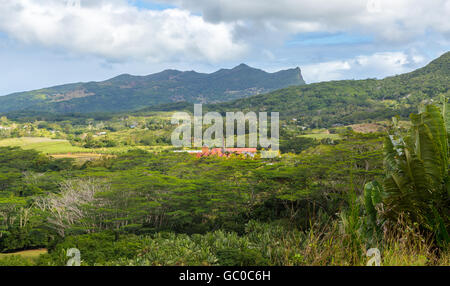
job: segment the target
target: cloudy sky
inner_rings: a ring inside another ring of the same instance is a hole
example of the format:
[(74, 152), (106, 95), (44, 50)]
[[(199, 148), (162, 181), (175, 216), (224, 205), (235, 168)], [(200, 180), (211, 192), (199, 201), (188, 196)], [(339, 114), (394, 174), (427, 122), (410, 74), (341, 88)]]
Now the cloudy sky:
[(269, 71), (300, 67), (307, 82), (345, 79), (378, 78), (410, 71), (426, 64), (450, 49), (450, 0), (253, 0), (9, 0), (0, 0), (0, 95), (65, 83), (106, 79), (122, 73), (144, 75), (170, 68), (203, 72), (212, 72), (221, 68), (230, 68), (242, 63)]

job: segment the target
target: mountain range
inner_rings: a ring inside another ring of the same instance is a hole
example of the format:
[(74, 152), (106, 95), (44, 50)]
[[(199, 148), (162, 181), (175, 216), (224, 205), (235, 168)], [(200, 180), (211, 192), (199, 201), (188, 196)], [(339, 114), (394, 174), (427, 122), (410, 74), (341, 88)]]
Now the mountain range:
[(102, 82), (74, 83), (25, 92), (16, 93), (0, 97), (0, 112), (23, 111), (41, 111), (61, 113), (111, 112), (136, 110), (143, 107), (178, 102), (209, 103), (215, 103), (227, 101), (264, 93), (290, 86), (305, 84), (299, 67), (297, 68), (271, 73), (242, 64), (231, 69), (222, 69), (209, 74), (190, 71), (166, 70), (162, 72), (145, 76), (135, 76), (124, 74)]
[(348, 80), (324, 82), (290, 87), (263, 94), (219, 104), (206, 105), (203, 110), (212, 110), (221, 112), (238, 110), (243, 111), (269, 111), (279, 112), (281, 118), (294, 120), (305, 126), (329, 127), (335, 125), (347, 125), (364, 121), (389, 119), (393, 116), (399, 115), (407, 118), (411, 112), (416, 112), (421, 103), (428, 102), (439, 102), (442, 94), (450, 98), (450, 52), (446, 52), (438, 58), (434, 60), (424, 67), (411, 72), (382, 79)]
[[(394, 116), (408, 117), (411, 113), (416, 112), (421, 103), (432, 102), (439, 102), (442, 94), (450, 99), (450, 52), (447, 52), (427, 65), (412, 72), (380, 79), (352, 80), (331, 81), (288, 87), (264, 94), (252, 96), (218, 104), (208, 104), (203, 107), (204, 112), (213, 111), (224, 113), (230, 111), (278, 112), (283, 120), (292, 120), (301, 125), (311, 127), (331, 127), (335, 125), (348, 125), (357, 123), (389, 119)], [(193, 107), (192, 103), (186, 102), (179, 102), (143, 108), (140, 113), (152, 111), (170, 111), (181, 110), (192, 111)]]
[(232, 69), (223, 69), (211, 74), (170, 70), (147, 76), (122, 75), (103, 82), (77, 83), (0, 97), (0, 112), (23, 116), (32, 112), (65, 114), (78, 113), (94, 113), (120, 112), (137, 114), (152, 111), (192, 110), (194, 103), (204, 103), (204, 111), (216, 111), (224, 113), (228, 111), (254, 111), (279, 112), (282, 119), (294, 121), (303, 126), (316, 127), (328, 127), (389, 119), (394, 116), (399, 115), (405, 118), (412, 112), (416, 112), (422, 102), (438, 102), (442, 94), (450, 98), (450, 52), (447, 52), (424, 67), (411, 72), (382, 79), (346, 80), (305, 84), (299, 68), (272, 73), (268, 73), (242, 64)]

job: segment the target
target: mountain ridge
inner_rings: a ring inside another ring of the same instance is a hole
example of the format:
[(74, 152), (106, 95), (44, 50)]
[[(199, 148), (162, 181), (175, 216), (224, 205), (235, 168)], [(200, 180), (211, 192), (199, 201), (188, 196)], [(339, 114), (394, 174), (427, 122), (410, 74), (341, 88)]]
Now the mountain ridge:
[(184, 101), (203, 103), (209, 103), (222, 102), (268, 92), (288, 86), (305, 84), (300, 67), (271, 73), (251, 67), (245, 64), (241, 64), (231, 69), (221, 69), (211, 73), (201, 73), (194, 71), (183, 71), (168, 69), (161, 72), (142, 76), (124, 74), (102, 81), (98, 81), (71, 83), (29, 91), (10, 94), (0, 97), (0, 112), (5, 112), (26, 110), (39, 111), (48, 111), (64, 113), (71, 112), (103, 112), (135, 110), (147, 106)]
[(330, 127), (335, 124), (342, 125), (353, 124), (362, 120), (372, 120), (389, 119), (393, 116), (400, 115), (407, 118), (411, 112), (416, 112), (419, 105), (425, 102), (439, 102), (441, 94), (450, 97), (450, 52), (446, 52), (425, 66), (409, 73), (402, 74), (382, 79), (350, 80), (323, 82), (281, 89), (265, 94), (239, 99), (221, 104), (205, 105), (204, 110), (213, 110), (221, 112), (237, 110), (242, 111), (269, 111), (280, 112), (280, 117), (287, 119), (294, 119), (300, 124), (313, 127)]
[[(314, 127), (331, 127), (335, 125), (348, 125), (371, 120), (385, 120), (398, 115), (406, 118), (411, 113), (417, 111), (417, 107), (424, 102), (439, 102), (439, 95), (445, 95), (450, 98), (450, 52), (447, 52), (423, 67), (411, 72), (381, 79), (346, 80), (322, 82), (284, 88), (265, 94), (256, 95), (219, 104), (210, 104), (203, 107), (204, 111), (228, 112), (237, 111), (250, 112), (279, 112), (282, 120), (292, 120), (303, 126)], [(157, 111), (170, 111), (183, 110), (192, 111), (193, 103), (179, 103), (175, 104), (167, 104), (154, 107), (143, 108), (140, 112)]]

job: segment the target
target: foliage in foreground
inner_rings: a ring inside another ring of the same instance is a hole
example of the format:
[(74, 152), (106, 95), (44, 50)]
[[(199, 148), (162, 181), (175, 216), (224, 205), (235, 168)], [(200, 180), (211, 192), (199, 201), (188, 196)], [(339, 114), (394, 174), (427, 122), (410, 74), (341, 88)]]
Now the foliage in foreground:
[[(450, 190), (448, 165), (449, 161), (449, 153), (448, 132), (450, 123), (445, 121), (445, 106), (442, 111), (436, 106), (428, 104), (420, 114), (411, 114), (412, 127), (406, 135), (401, 134), (397, 131), (385, 139), (384, 156), (386, 178), (385, 176), (382, 186), (376, 182), (371, 183), (366, 186), (366, 204), (370, 213), (372, 225), (379, 230), (382, 222), (375, 222), (377, 216), (383, 217), (394, 222), (401, 216), (412, 225), (418, 226), (424, 232), (433, 235), (438, 246), (445, 248), (450, 242), (449, 232), (450, 224)], [(378, 214), (375, 214), (377, 208)]]
[[(355, 255), (352, 249), (347, 247), (348, 233), (343, 232), (338, 221), (329, 221), (325, 219), (320, 223), (315, 223), (310, 230), (304, 232), (281, 225), (280, 222), (270, 224), (251, 221), (246, 225), (246, 234), (241, 236), (235, 233), (219, 230), (201, 235), (197, 234), (190, 235), (161, 232), (153, 235), (124, 235), (119, 238), (110, 233), (87, 234), (69, 237), (64, 241), (58, 244), (47, 254), (41, 255), (37, 260), (31, 261), (16, 256), (0, 259), (0, 265), (37, 265), (42, 266), (57, 265), (64, 266), (68, 260), (66, 253), (69, 248), (75, 247), (80, 250), (82, 266), (92, 265), (99, 266), (119, 265), (124, 266), (200, 266), (205, 265), (242, 266), (284, 265), (288, 266), (299, 265), (365, 265), (369, 259), (366, 255), (367, 247), (363, 244), (358, 245), (361, 251), (359, 255)], [(450, 253), (445, 252), (438, 255), (432, 248), (431, 243), (412, 229), (400, 222), (405, 228), (398, 230), (383, 238), (385, 244), (380, 248), (382, 265), (448, 265)]]

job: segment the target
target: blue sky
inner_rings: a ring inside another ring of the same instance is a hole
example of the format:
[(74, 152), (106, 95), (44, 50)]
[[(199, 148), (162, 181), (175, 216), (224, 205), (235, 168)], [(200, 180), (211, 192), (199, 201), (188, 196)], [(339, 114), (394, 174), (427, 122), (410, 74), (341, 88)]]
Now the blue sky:
[(170, 4), (164, 3), (160, 3), (148, 1), (134, 0), (129, 0), (128, 3), (133, 6), (137, 7), (141, 9), (153, 10), (157, 10), (161, 11), (162, 10), (176, 8), (176, 6)]
[(201, 72), (212, 72), (221, 68), (230, 68), (243, 63), (272, 72), (282, 69), (300, 67), (307, 82), (348, 79), (381, 78), (410, 71), (422, 66), (450, 49), (450, 0), (436, 0), (432, 1), (408, 0), (389, 1), (385, 0), (280, 0), (276, 2), (261, 0), (218, 1), (208, 0), (13, 0), (0, 2), (0, 95), (72, 82), (103, 80), (124, 73), (143, 75), (158, 72), (166, 69), (195, 70)]

